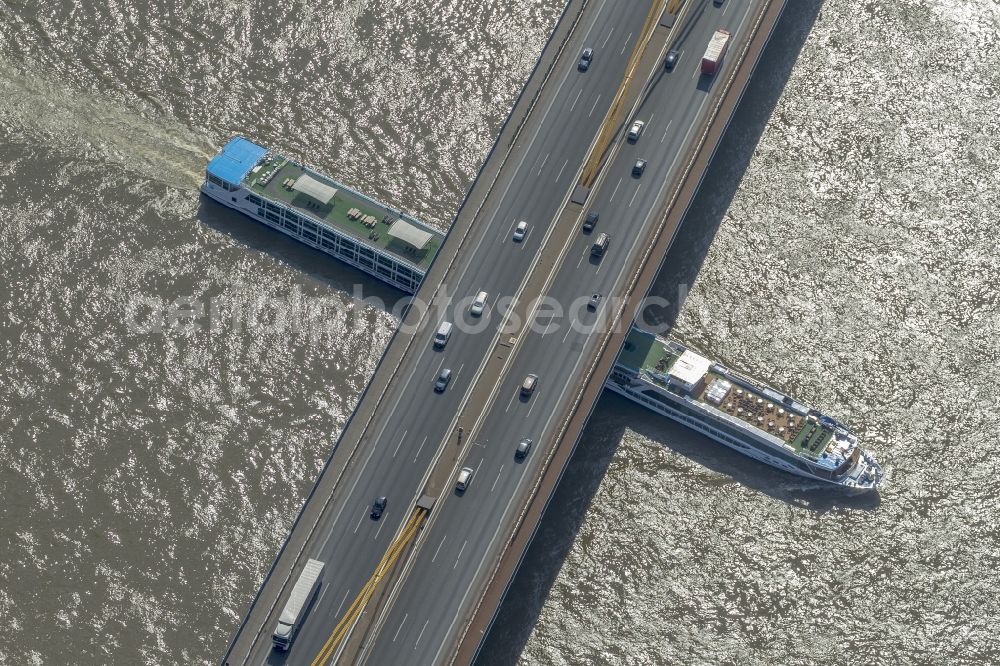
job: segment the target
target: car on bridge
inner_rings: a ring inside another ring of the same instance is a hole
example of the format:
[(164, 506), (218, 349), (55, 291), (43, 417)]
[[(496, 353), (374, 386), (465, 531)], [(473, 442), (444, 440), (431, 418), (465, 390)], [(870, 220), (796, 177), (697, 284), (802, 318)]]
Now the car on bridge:
[(627, 138), (630, 143), (635, 143), (640, 136), (645, 126), (645, 122), (641, 120), (636, 120), (631, 126), (628, 132)]
[(488, 299), (488, 293), (485, 291), (479, 291), (470, 307), (470, 314), (477, 317), (482, 315)]
[(664, 61), (664, 69), (667, 71), (672, 71), (675, 67), (679, 60), (680, 55), (679, 51), (675, 49), (671, 49), (667, 54)]
[(600, 233), (591, 248), (591, 255), (598, 258), (602, 257), (605, 253), (609, 245), (610, 239), (609, 235), (605, 233)]
[(592, 62), (594, 51), (592, 47), (585, 47), (581, 53), (578, 65), (578, 71), (584, 72), (588, 70)]
[(469, 467), (464, 467), (460, 472), (457, 479), (455, 489), (457, 493), (464, 493), (467, 489), (470, 483), (474, 473), (473, 469)]
[(599, 219), (599, 212), (591, 210), (588, 214), (582, 226), (583, 231), (588, 233), (592, 231)]
[(515, 458), (518, 460), (524, 460), (529, 452), (533, 441), (528, 438), (523, 438), (516, 447)]
[(370, 516), (372, 520), (378, 520), (382, 515), (387, 505), (387, 498), (384, 496), (380, 496), (374, 500)]
[(632, 171), (632, 175), (637, 178), (642, 176), (646, 167), (647, 163), (646, 159), (638, 159), (633, 166)]
[(522, 241), (525, 237), (527, 233), (528, 226), (526, 221), (521, 220), (517, 225), (513, 233), (513, 240), (518, 242)]
[(537, 384), (538, 376), (534, 374), (528, 374), (523, 381), (520, 390), (520, 396), (529, 397), (533, 394)]
[(438, 393), (444, 392), (450, 381), (451, 375), (451, 371), (448, 367), (441, 370), (441, 371), (434, 385), (434, 391)]
[(594, 293), (591, 297), (586, 307), (590, 310), (596, 311), (597, 308), (602, 297), (602, 293)]

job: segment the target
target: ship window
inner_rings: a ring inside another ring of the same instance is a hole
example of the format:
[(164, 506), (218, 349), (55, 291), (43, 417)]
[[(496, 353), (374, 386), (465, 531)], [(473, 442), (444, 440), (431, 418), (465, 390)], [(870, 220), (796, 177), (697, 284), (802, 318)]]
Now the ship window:
[(264, 216), (265, 215), (265, 211), (264, 208), (258, 208), (257, 210), (257, 214), (260, 216)]
[(267, 212), (266, 214), (266, 218), (276, 223), (280, 224), (280, 218), (275, 214), (271, 212)]
[(249, 201), (253, 204), (258, 206), (262, 205), (262, 200), (257, 196), (251, 194), (251, 195), (248, 196)]
[(352, 251), (356, 248), (356, 244), (352, 241), (345, 239), (341, 239), (341, 247), (345, 250)]
[(297, 232), (299, 230), (298, 229), (295, 223), (291, 222), (292, 221), (285, 220), (282, 224), (284, 227), (290, 230)]
[(266, 208), (271, 211), (278, 212), (280, 211), (279, 207), (275, 204), (271, 202), (267, 202), (266, 204)]
[(360, 247), (359, 253), (363, 256), (370, 258), (374, 258), (374, 252), (371, 248), (365, 247)]
[(313, 232), (317, 232), (317, 227), (315, 223), (312, 222), (307, 220), (303, 220), (303, 226)]
[(313, 242), (317, 242), (317, 237), (314, 233), (304, 230), (303, 229), (302, 235)]
[(222, 186), (223, 182), (220, 178), (210, 173), (207, 173), (207, 177), (208, 181), (218, 186)]

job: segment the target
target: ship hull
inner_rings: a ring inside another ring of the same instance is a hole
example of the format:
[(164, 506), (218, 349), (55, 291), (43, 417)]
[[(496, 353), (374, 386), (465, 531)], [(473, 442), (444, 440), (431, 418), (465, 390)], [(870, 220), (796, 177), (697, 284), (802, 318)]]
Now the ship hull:
[[(873, 491), (875, 487), (849, 485), (841, 482), (816, 475), (769, 451), (759, 444), (725, 435), (714, 428), (709, 424), (690, 417), (663, 399), (674, 400), (673, 396), (641, 382), (627, 386), (621, 384), (609, 378), (605, 386), (616, 393), (654, 412), (667, 417), (741, 454), (778, 469), (822, 484), (827, 487), (834, 487), (841, 491), (852, 495), (865, 494)], [(660, 397), (655, 401), (644, 397), (651, 391)]]

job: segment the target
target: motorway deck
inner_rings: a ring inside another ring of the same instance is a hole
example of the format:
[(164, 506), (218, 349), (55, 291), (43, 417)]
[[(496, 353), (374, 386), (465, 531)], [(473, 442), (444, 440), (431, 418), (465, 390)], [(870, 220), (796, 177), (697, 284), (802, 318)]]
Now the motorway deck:
[[(444, 351), (434, 351), (429, 342), (439, 320), (456, 314), (412, 310), (406, 316), (407, 333), (397, 332), (224, 660), (226, 664), (310, 663), (316, 655), (349, 663), (468, 663), (474, 655), (584, 424), (624, 337), (624, 327), (595, 332), (567, 329), (551, 334), (526, 330), (500, 335), (498, 317), (479, 335), (455, 334)], [(428, 303), (444, 282), (459, 297), (484, 289), (495, 295), (520, 295), (514, 310), (522, 319), (533, 296), (545, 293), (563, 301), (599, 290), (607, 296), (601, 307), (611, 307), (612, 295), (629, 297), (611, 319), (627, 321), (651, 281), (748, 76), (747, 65), (766, 41), (769, 24), (761, 18), (781, 2), (699, 4), (689, 26), (682, 17), (673, 27), (690, 42), (677, 70), (664, 76), (659, 62), (672, 32), (660, 24), (640, 75), (649, 81), (625, 104), (648, 124), (640, 142), (616, 145), (584, 208), (567, 202), (586, 158), (588, 137), (596, 136), (649, 7), (644, 3), (571, 0), (522, 96), (516, 104), (417, 297)], [(337, 563), (288, 657), (270, 651), (269, 634), (282, 598), (307, 556)], [(423, 493), (438, 497), (432, 513), (358, 617), (356, 627), (337, 650), (324, 650), (351, 600), (371, 590), (364, 585), (385, 553), (412, 521), (412, 506)], [(698, 77), (696, 52), (721, 21), (728, 22), (736, 36), (727, 63), (715, 78)], [(600, 260), (590, 257), (591, 238), (579, 232), (580, 219), (590, 207), (616, 212), (611, 250)], [(457, 468), (468, 465), (476, 470), (475, 481), (461, 497), (451, 492)], [(372, 497), (391, 491), (388, 510), (379, 522), (367, 518)], [(447, 392), (434, 395), (429, 386), (440, 367), (451, 367), (454, 375)], [(518, 399), (519, 383), (528, 372), (540, 374), (539, 388), (529, 400)], [(594, 62), (585, 74), (576, 70), (577, 53), (586, 44), (596, 49)], [(529, 232), (523, 243), (511, 243), (510, 230), (518, 219), (529, 220)], [(524, 461), (514, 459), (514, 446), (525, 435), (536, 443)], [(649, 160), (641, 180), (626, 175), (637, 156)]]

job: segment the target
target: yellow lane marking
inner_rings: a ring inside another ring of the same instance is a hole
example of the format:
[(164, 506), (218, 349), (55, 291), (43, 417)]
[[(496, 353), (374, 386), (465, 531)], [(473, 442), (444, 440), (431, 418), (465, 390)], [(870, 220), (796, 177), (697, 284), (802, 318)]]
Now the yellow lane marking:
[(657, 25), (657, 21), (663, 10), (666, 0), (655, 0), (652, 5), (626, 64), (625, 74), (614, 97), (608, 113), (599, 131), (597, 140), (586, 164), (581, 179), (581, 184), (588, 188), (592, 185), (605, 152), (616, 127), (622, 103), (630, 87), (635, 70)]
[(321, 650), (311, 662), (311, 666), (323, 666), (332, 655), (368, 602), (373, 594), (378, 584), (393, 565), (404, 548), (414, 537), (426, 513), (425, 509), (417, 509), (411, 517), (397, 539), (391, 544), (374, 571), (348, 609), (334, 628)]

